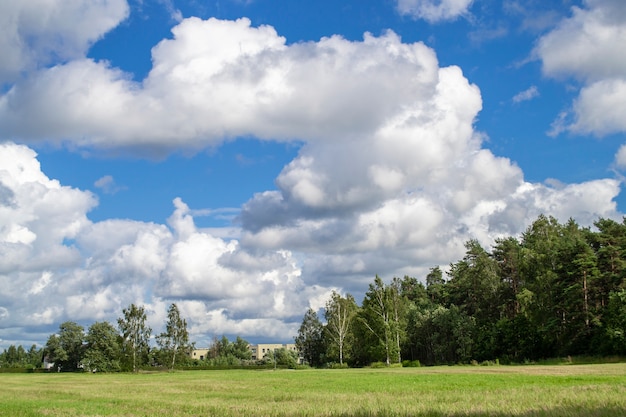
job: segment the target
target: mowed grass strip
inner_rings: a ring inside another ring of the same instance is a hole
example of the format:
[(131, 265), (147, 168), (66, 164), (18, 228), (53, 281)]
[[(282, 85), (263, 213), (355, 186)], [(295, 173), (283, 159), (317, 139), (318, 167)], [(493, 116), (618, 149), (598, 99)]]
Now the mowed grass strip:
[(120, 374), (0, 374), (0, 415), (5, 416), (320, 416), (358, 417), (363, 416), (469, 416), (473, 417), (494, 416), (626, 416), (626, 364), (604, 365), (457, 367), (275, 371), (230, 370), (226, 371), (193, 371), (166, 373)]

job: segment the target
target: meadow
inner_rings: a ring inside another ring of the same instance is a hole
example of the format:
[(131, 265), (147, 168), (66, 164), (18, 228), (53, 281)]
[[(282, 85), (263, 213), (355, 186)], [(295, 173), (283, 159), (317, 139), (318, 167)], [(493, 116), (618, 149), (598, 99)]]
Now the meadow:
[(368, 416), (467, 416), (471, 417), (538, 416), (626, 416), (626, 364), (603, 364), (598, 365), (518, 366), (466, 366), (442, 367), (366, 369), (309, 370), (262, 370), (182, 371), (167, 373), (113, 374), (62, 373), (58, 374), (0, 374), (0, 416), (329, 416), (353, 417)]

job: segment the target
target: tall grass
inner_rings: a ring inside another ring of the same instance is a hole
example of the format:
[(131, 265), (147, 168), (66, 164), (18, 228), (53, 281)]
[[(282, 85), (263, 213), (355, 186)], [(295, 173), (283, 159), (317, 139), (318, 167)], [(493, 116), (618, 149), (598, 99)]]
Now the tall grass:
[(496, 417), (513, 416), (626, 416), (626, 364), (605, 365), (458, 367), (367, 369), (249, 371), (245, 370), (128, 374), (10, 374), (0, 375), (0, 416), (294, 416), (333, 416), (350, 417), (373, 416)]

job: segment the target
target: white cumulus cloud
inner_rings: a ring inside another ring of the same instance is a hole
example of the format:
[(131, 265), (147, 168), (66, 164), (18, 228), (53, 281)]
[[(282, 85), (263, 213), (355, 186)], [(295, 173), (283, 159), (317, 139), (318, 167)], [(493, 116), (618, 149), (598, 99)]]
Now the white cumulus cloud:
[(615, 163), (619, 169), (626, 169), (626, 145), (622, 145), (616, 154), (615, 159)]
[[(313, 300), (321, 298), (337, 287), (307, 286), (302, 279), (298, 261), (289, 251), (242, 247), (236, 240), (226, 241), (196, 227), (189, 207), (179, 199), (174, 200), (175, 208), (168, 225), (114, 219), (98, 222), (91, 222), (86, 215), (97, 203), (92, 193), (64, 186), (41, 171), (35, 152), (22, 145), (3, 143), (0, 147), (0, 182), (5, 197), (0, 201), (0, 245), (3, 255), (0, 261), (0, 307), (3, 312), (3, 338), (9, 343), (19, 341), (6, 339), (20, 328), (22, 341), (46, 325), (51, 334), (63, 320), (75, 320), (87, 325), (97, 320), (115, 321), (122, 309), (131, 303), (144, 304), (150, 313), (152, 327), (158, 330), (163, 324), (166, 310), (171, 302), (194, 307), (189, 321), (195, 340), (208, 342), (214, 333), (207, 333), (211, 325), (213, 331), (230, 335), (244, 329), (247, 337), (275, 335), (283, 339), (290, 338), (300, 316)], [(27, 238), (17, 239), (18, 231)]]
[(16, 79), (22, 71), (35, 69), (41, 65), (82, 57), (91, 45), (128, 16), (129, 8), (126, 0), (83, 1), (79, 0), (30, 0), (26, 1), (0, 1), (0, 57), (0, 84)]
[[(365, 34), (361, 42), (336, 36), (291, 45), (270, 26), (253, 27), (247, 18), (234, 21), (188, 18), (173, 28), (173, 37), (153, 47), (153, 69), (140, 83), (109, 64), (71, 55), (48, 68), (40, 67), (13, 84), (0, 98), (0, 136), (28, 143), (68, 143), (75, 149), (131, 150), (145, 154), (202, 149), (239, 136), (304, 143), (298, 154), (276, 177), (276, 190), (260, 190), (243, 205), (237, 219), (240, 230), (217, 231), (197, 227), (193, 209), (177, 198), (167, 225), (118, 219), (92, 222), (87, 215), (98, 203), (91, 192), (65, 186), (42, 172), (34, 150), (8, 141), (0, 145), (0, 301), (4, 328), (14, 329), (43, 324), (55, 328), (62, 320), (114, 320), (130, 302), (147, 305), (154, 329), (160, 326), (169, 302), (178, 302), (188, 317), (194, 338), (200, 343), (210, 333), (291, 338), (306, 307), (320, 307), (332, 288), (360, 293), (375, 275), (419, 275), (433, 265), (447, 264), (461, 257), (466, 239), (477, 238), (487, 246), (500, 236), (519, 233), (542, 212), (564, 221), (571, 216), (587, 226), (599, 216), (618, 218), (615, 202), (620, 183), (609, 179), (559, 186), (529, 183), (515, 162), (495, 155), (483, 146), (484, 135), (473, 126), (483, 104), (480, 92), (456, 66), (440, 67), (435, 52), (421, 43), (405, 43), (392, 31), (376, 36)], [(464, 13), (471, 2), (441, 2), (455, 10), (448, 15)], [(115, 183), (105, 176), (97, 182), (102, 188)], [(84, 35), (82, 46), (96, 35)]]
[(133, 82), (128, 75), (104, 63), (81, 59), (44, 70), (16, 84), (0, 100), (0, 135), (26, 141), (72, 142), (80, 146), (142, 149), (147, 153), (174, 149), (181, 146), (196, 150), (241, 135), (277, 140), (331, 141), (353, 139), (373, 130), (424, 94), (423, 88), (432, 88), (437, 74), (436, 58), (433, 51), (420, 43), (404, 44), (393, 31), (377, 37), (366, 34), (362, 42), (354, 42), (335, 36), (311, 42), (288, 45), (270, 26), (252, 27), (248, 19), (225, 21), (188, 18), (173, 29), (174, 39), (161, 41), (153, 50), (153, 69), (142, 83)]
[(432, 23), (449, 20), (453, 20), (467, 13), (469, 8), (472, 4), (474, 0), (397, 0), (397, 9), (402, 14), (409, 15), (417, 19), (423, 19)]
[(571, 16), (561, 21), (552, 31), (540, 38), (534, 52), (541, 61), (544, 74), (556, 78), (573, 77), (582, 83), (581, 91), (571, 107), (555, 121), (555, 134), (564, 131), (601, 136), (626, 131), (626, 122), (622, 116), (626, 111), (626, 55), (620, 52), (626, 42), (626, 3), (620, 0), (586, 0), (583, 8), (573, 7)]

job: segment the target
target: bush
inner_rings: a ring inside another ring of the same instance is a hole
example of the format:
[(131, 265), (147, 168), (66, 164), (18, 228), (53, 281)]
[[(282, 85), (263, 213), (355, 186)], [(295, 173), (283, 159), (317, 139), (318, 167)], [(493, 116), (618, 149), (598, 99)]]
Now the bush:
[(387, 364), (383, 362), (374, 362), (369, 366), (372, 368), (386, 368), (387, 366)]
[(379, 362), (374, 362), (370, 364), (370, 368), (394, 368), (401, 367), (404, 366), (400, 363), (392, 363), (388, 365), (384, 362)]
[(345, 363), (341, 364), (342, 363), (336, 363), (332, 362), (334, 363), (329, 363), (327, 367), (330, 369), (346, 369), (350, 367)]
[(26, 373), (31, 372), (33, 371), (26, 368), (9, 367), (11, 368), (0, 368), (0, 373)]
[(405, 367), (421, 367), (421, 364), (419, 360), (409, 361), (410, 360), (405, 360), (402, 362), (402, 366)]

